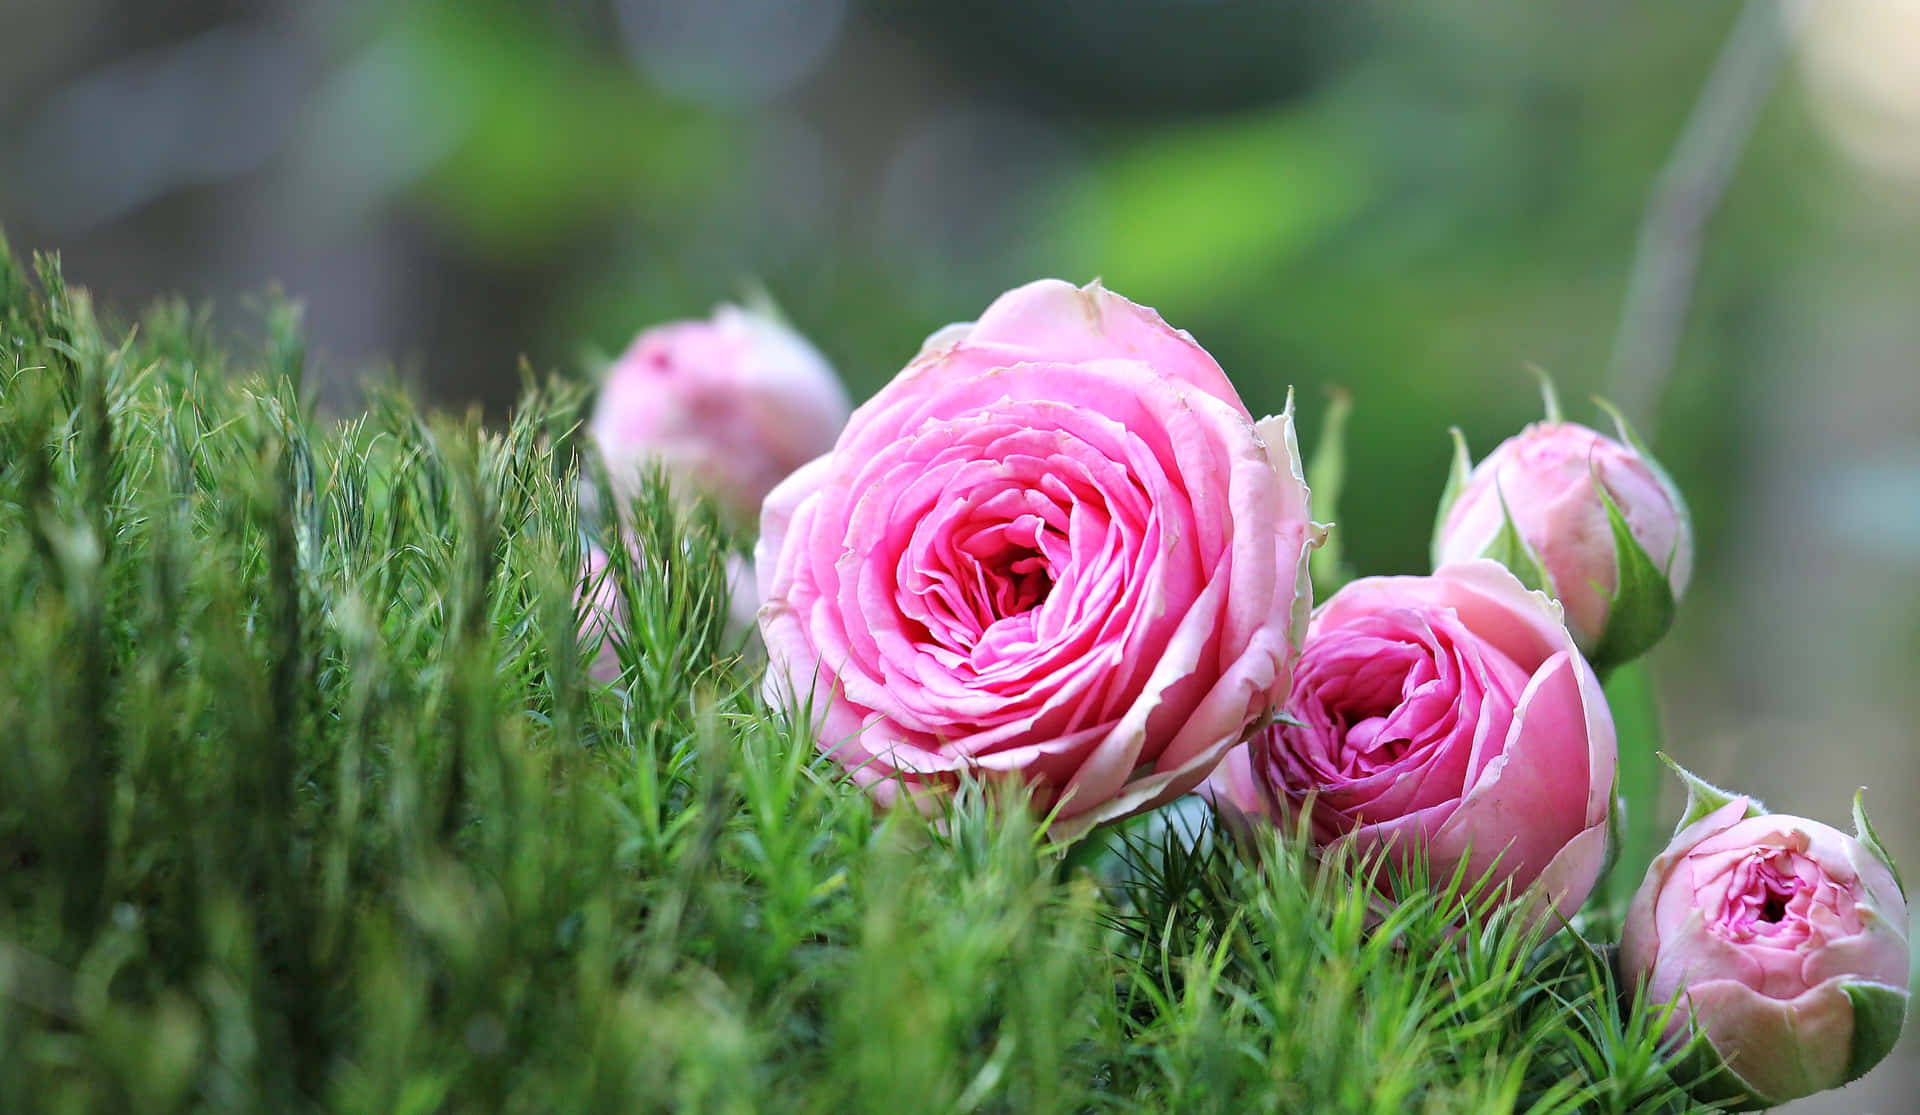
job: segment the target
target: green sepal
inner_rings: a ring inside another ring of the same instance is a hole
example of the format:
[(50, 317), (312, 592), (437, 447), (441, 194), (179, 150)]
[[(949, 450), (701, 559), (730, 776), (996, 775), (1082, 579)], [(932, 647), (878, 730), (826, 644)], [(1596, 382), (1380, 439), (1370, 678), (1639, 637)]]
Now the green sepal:
[(1680, 530), (1676, 532), (1675, 551), (1669, 554), (1662, 568), (1669, 571), (1681, 538), (1691, 536), (1692, 522), (1690, 508), (1680, 489), (1646, 444), (1642, 441), (1621, 411), (1608, 400), (1597, 395), (1591, 397), (1594, 404), (1611, 417), (1620, 440), (1636, 453), (1652, 474), (1673, 505), (1680, 521)]
[(1737, 799), (1744, 797), (1747, 803), (1745, 818), (1761, 816), (1767, 812), (1762, 803), (1750, 796), (1733, 793), (1712, 785), (1686, 769), (1664, 752), (1657, 755), (1682, 780), (1688, 791), (1688, 799), (1681, 818), (1674, 830), (1675, 835), (1697, 821)]
[(1598, 672), (1637, 658), (1658, 643), (1671, 626), (1677, 606), (1668, 577), (1633, 536), (1623, 513), (1597, 475), (1591, 479), (1606, 511), (1614, 539), (1617, 582), (1610, 603), (1604, 630), (1588, 658)]
[(1903, 900), (1906, 896), (1906, 889), (1894, 859), (1877, 837), (1864, 810), (1862, 794), (1865, 790), (1857, 790), (1853, 800), (1853, 817), (1856, 839), (1888, 869), (1901, 893)]
[(1846, 1081), (1858, 1079), (1885, 1058), (1897, 1042), (1904, 1024), (1910, 999), (1909, 990), (1876, 983), (1861, 982), (1842, 985), (1853, 1006), (1853, 1039), (1848, 1061)]
[(1566, 421), (1550, 374), (1539, 365), (1529, 363), (1528, 370), (1537, 378), (1541, 389), (1545, 422), (1552, 424), (1560, 424)]
[(1435, 519), (1430, 545), (1430, 565), (1436, 569), (1440, 563), (1440, 548), (1442, 532), (1452, 508), (1464, 490), (1472, 471), (1472, 463), (1463, 432), (1457, 427), (1451, 427), (1449, 431), (1454, 443), (1454, 451), (1447, 480), (1441, 496)]
[(1496, 482), (1496, 491), (1502, 511), (1502, 527), (1480, 556), (1493, 559), (1509, 569), (1526, 588), (1544, 592), (1551, 596), (1556, 596), (1550, 577), (1536, 552), (1527, 543), (1514, 523), (1504, 497)]
[[(1339, 500), (1343, 489), (1345, 469), (1345, 429), (1352, 402), (1350, 394), (1342, 389), (1334, 388), (1329, 391), (1329, 402), (1321, 435), (1306, 469), (1306, 479), (1313, 503), (1313, 516), (1316, 521), (1337, 524)], [(1339, 532), (1330, 528), (1323, 544), (1312, 552), (1309, 569), (1315, 596), (1323, 599), (1354, 578), (1354, 573), (1343, 561)]]
[(792, 323), (765, 284), (756, 276), (749, 276), (739, 281), (740, 307), (750, 313), (784, 327), (793, 328)]
[[(1281, 414), (1266, 417), (1255, 423), (1255, 431), (1266, 445), (1269, 457), (1277, 471), (1282, 470), (1307, 489), (1310, 510), (1313, 491), (1308, 483), (1298, 444), (1294, 415), (1295, 396), (1290, 387)], [(1305, 539), (1305, 548), (1295, 572), (1295, 594), (1290, 626), (1291, 641), (1297, 652), (1303, 644), (1312, 608), (1312, 554), (1329, 540), (1331, 526), (1310, 519)]]

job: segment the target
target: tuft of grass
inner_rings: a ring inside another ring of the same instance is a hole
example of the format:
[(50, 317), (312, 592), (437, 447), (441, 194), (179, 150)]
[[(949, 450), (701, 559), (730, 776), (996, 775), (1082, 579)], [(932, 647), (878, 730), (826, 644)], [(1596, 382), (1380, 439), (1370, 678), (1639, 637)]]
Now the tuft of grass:
[[(910, 810), (878, 811), (759, 699), (755, 670), (724, 622), (726, 535), (709, 509), (677, 509), (656, 481), (631, 509), (632, 549), (579, 511), (582, 475), (613, 506), (574, 434), (585, 398), (572, 384), (531, 382), (506, 430), (422, 412), (400, 390), (375, 389), (363, 415), (322, 422), (301, 392), (297, 313), (274, 305), (263, 352), (235, 357), (211, 342), (205, 316), (168, 303), (131, 325), (106, 321), (49, 259), (28, 274), (0, 244), (0, 1110), (11, 1112), (1199, 1112), (1682, 1112), (1652, 1016), (1622, 1002), (1604, 959), (1576, 937), (1520, 927), (1462, 880), (1398, 880), (1407, 901), (1382, 910), (1369, 863), (1320, 862), (1273, 836), (1244, 849), (1136, 825), (1062, 858), (1015, 793), (969, 786), (938, 826)], [(589, 683), (577, 583), (587, 540), (605, 545), (630, 618), (617, 685)]]

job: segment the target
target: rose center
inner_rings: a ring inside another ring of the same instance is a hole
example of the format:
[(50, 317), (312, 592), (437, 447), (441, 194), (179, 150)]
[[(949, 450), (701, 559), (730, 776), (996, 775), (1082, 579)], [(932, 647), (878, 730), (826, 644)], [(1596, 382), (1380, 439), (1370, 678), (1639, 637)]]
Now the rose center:
[(1045, 601), (1054, 584), (1051, 571), (1045, 556), (1033, 549), (1012, 546), (981, 561), (982, 584), (986, 597), (982, 602), (983, 617), (990, 620), (1014, 616), (1033, 609)]
[(1744, 941), (1759, 935), (1783, 944), (1805, 928), (1806, 914), (1795, 906), (1810, 885), (1799, 873), (1791, 853), (1774, 850), (1757, 852), (1735, 866), (1722, 911), (1713, 923), (1720, 936), (1731, 940)]
[(1394, 731), (1389, 718), (1394, 709), (1388, 708), (1375, 713), (1370, 711), (1360, 712), (1358, 721), (1351, 724), (1345, 734), (1344, 764), (1349, 774), (1364, 775), (1393, 764), (1402, 758), (1413, 743), (1404, 733)]
[(985, 514), (954, 533), (946, 559), (926, 590), (935, 624), (928, 627), (929, 638), (959, 654), (987, 660), (1033, 642), (1039, 610), (1051, 595), (1067, 546), (1063, 532), (1038, 513), (1017, 513), (1005, 518)]

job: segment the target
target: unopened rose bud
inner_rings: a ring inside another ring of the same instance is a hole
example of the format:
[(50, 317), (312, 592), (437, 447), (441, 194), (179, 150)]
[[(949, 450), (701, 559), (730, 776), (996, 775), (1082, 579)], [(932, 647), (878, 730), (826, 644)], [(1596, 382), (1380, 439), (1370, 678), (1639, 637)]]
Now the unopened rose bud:
[(1530, 586), (1546, 591), (1561, 603), (1568, 628), (1583, 652), (1601, 671), (1640, 656), (1664, 635), (1693, 568), (1690, 516), (1677, 488), (1622, 424), (1618, 441), (1581, 425), (1557, 420), (1557, 413), (1501, 444), (1470, 471), (1465, 445), (1458, 437), (1454, 473), (1442, 502), (1433, 543), (1434, 566), (1483, 556), (1502, 561)]
[(1667, 1030), (1673, 1041), (1694, 1041), (1693, 1089), (1698, 1097), (1744, 1111), (1766, 1108), (1854, 1080), (1880, 1061), (1896, 1043), (1908, 1005), (1909, 946), (1906, 902), (1891, 860), (1877, 842), (1856, 798), (1854, 838), (1814, 820), (1765, 813), (1748, 798), (1727, 795), (1684, 773), (1694, 791), (1682, 826), (1652, 865), (1632, 904), (1622, 933), (1621, 974), (1631, 985), (1645, 980), (1646, 1002), (1656, 1007), (1678, 1000)]
[(799, 333), (763, 314), (722, 304), (710, 319), (675, 322), (643, 331), (607, 372), (589, 429), (607, 467), (616, 497), (631, 501), (649, 464), (662, 463), (676, 488), (709, 494), (734, 524), (755, 523), (764, 495), (796, 468), (831, 448), (851, 409), (845, 390), (827, 361)]

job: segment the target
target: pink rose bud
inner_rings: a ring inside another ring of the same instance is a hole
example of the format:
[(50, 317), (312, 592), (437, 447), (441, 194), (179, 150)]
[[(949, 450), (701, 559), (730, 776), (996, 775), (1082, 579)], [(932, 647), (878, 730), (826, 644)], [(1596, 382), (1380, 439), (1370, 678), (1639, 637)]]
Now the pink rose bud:
[(830, 365), (803, 337), (768, 316), (722, 304), (710, 320), (675, 322), (643, 331), (607, 372), (589, 429), (604, 459), (616, 496), (631, 501), (649, 464), (661, 461), (675, 485), (704, 492), (716, 500), (724, 514), (739, 523), (752, 523), (767, 492), (790, 472), (831, 447), (849, 412), (849, 399)]
[(608, 567), (608, 555), (598, 547), (589, 547), (584, 557), (582, 573), (577, 591), (583, 608), (580, 614), (579, 636), (581, 644), (594, 650), (594, 658), (589, 668), (589, 677), (604, 684), (616, 680), (621, 673), (618, 646), (626, 626), (625, 603)]
[(1456, 460), (1438, 518), (1432, 553), (1435, 565), (1487, 556), (1512, 568), (1529, 587), (1543, 589), (1561, 602), (1569, 631), (1595, 666), (1603, 670), (1640, 656), (1663, 637), (1690, 576), (1693, 557), (1689, 515), (1679, 490), (1621, 422), (1619, 442), (1581, 425), (1558, 420), (1557, 408), (1550, 403), (1548, 421), (1532, 425), (1497, 448), (1469, 472), (1466, 447), (1456, 431)]
[(880, 801), (951, 788), (963, 774), (1031, 785), (1036, 807), (1056, 811), (1051, 835), (1060, 838), (1173, 799), (1197, 785), (1233, 745), (1284, 701), (1308, 597), (1306, 555), (1321, 533), (1310, 523), (1290, 414), (1256, 424), (1216, 362), (1186, 333), (1095, 283), (1084, 288), (1046, 279), (1001, 295), (976, 323), (939, 330), (901, 374), (856, 412), (832, 452), (790, 476), (766, 499), (756, 560), (770, 700), (810, 710), (817, 743)]
[(1603, 865), (1616, 756), (1614, 726), (1596, 677), (1573, 644), (1554, 603), (1493, 561), (1475, 560), (1443, 566), (1430, 577), (1373, 577), (1349, 582), (1315, 612), (1298, 665), (1288, 714), (1225, 761), (1204, 790), (1231, 822), (1264, 816), (1288, 826), (1303, 812), (1316, 844), (1348, 843), (1362, 854), (1378, 849), (1403, 862), (1423, 850), (1435, 877), (1443, 879), (1463, 864), (1469, 881), (1490, 875), (1517, 897), (1532, 886), (1532, 908), (1571, 917), (1592, 891)]
[(1626, 981), (1646, 981), (1646, 1004), (1656, 1008), (1679, 999), (1667, 1031), (1675, 1041), (1696, 1037), (1696, 1095), (1741, 1110), (1760, 1110), (1854, 1080), (1886, 1056), (1902, 1029), (1909, 996), (1908, 915), (1898, 875), (1855, 798), (1855, 837), (1806, 818), (1765, 813), (1748, 798), (1728, 795), (1681, 771), (1692, 791), (1686, 815), (1668, 847), (1654, 860), (1631, 906), (1621, 939), (1620, 966)]

